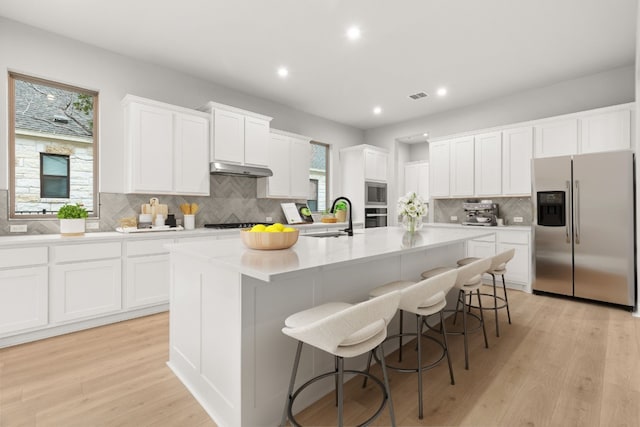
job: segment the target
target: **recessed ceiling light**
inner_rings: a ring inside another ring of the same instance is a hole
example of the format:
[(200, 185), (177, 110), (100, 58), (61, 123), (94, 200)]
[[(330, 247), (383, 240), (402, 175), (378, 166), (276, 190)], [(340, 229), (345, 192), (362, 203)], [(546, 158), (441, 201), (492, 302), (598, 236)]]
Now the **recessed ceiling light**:
[(375, 108), (374, 106), (373, 113), (377, 115), (378, 115), (382, 113), (382, 108), (378, 106), (376, 106)]
[(356, 40), (360, 38), (361, 36), (361, 32), (360, 28), (356, 26), (353, 26), (348, 29), (346, 34), (349, 39), (352, 40)]
[(285, 67), (280, 67), (277, 72), (280, 77), (283, 78), (287, 77), (289, 73), (288, 69)]
[(442, 87), (437, 90), (437, 95), (440, 96), (445, 96), (447, 93), (447, 89), (444, 87)]
[(423, 135), (425, 138), (428, 137), (428, 133), (423, 133)]

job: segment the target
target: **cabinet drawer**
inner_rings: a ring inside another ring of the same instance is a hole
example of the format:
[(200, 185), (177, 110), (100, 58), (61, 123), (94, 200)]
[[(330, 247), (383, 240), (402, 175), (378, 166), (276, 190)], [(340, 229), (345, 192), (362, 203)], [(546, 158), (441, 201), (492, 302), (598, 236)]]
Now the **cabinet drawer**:
[(5, 249), (0, 250), (0, 268), (15, 267), (27, 266), (45, 264), (48, 262), (48, 256), (47, 247), (34, 247), (32, 248), (27, 248)]
[(121, 246), (120, 242), (111, 242), (109, 243), (101, 243), (81, 244), (57, 246), (52, 248), (52, 258), (55, 263), (59, 263), (79, 261), (83, 261), (112, 258), (117, 258), (121, 256)]
[(164, 245), (174, 243), (174, 239), (156, 239), (152, 240), (147, 240), (127, 242), (126, 245), (126, 252), (128, 257), (133, 256), (147, 255), (160, 254), (164, 254), (170, 252)]
[(496, 237), (494, 233), (493, 235), (486, 236), (472, 239), (472, 241), (481, 242), (494, 242), (496, 241)]
[(498, 232), (498, 242), (501, 243), (524, 244), (529, 245), (529, 232)]

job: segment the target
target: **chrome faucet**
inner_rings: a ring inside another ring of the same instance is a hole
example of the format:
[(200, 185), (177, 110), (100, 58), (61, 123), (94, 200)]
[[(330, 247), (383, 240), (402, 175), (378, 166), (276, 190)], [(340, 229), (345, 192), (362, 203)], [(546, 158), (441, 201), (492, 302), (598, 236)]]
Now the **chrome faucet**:
[(352, 205), (351, 201), (347, 198), (343, 196), (338, 196), (334, 201), (331, 207), (331, 208), (330, 212), (334, 212), (334, 207), (335, 209), (336, 203), (340, 200), (344, 200), (348, 205), (348, 228), (341, 230), (347, 232), (348, 236), (353, 236), (352, 210)]

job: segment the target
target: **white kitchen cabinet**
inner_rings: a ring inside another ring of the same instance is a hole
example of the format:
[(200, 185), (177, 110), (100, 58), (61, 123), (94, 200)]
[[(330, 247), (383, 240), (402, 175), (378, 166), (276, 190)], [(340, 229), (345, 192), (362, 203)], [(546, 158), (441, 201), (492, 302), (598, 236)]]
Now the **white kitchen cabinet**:
[(32, 248), (20, 248), (0, 250), (0, 268), (7, 268), (0, 271), (0, 336), (17, 332), (25, 329), (41, 327), (46, 325), (48, 321), (48, 275), (47, 264), (48, 256), (46, 247), (36, 247)]
[(531, 160), (533, 157), (533, 127), (524, 127), (509, 129), (505, 129), (502, 133), (502, 191), (504, 195), (531, 195)]
[(118, 311), (122, 308), (121, 297), (121, 286), (122, 282), (121, 267), (121, 246), (120, 242), (78, 244), (56, 246), (52, 248), (52, 259), (54, 263), (50, 268), (50, 322), (56, 323), (85, 318)]
[(515, 249), (514, 257), (507, 265), (507, 272), (504, 279), (509, 282), (521, 284), (525, 286), (524, 290), (530, 291), (531, 269), (530, 232), (524, 231), (507, 231), (497, 233), (497, 238), (496, 253), (500, 253), (510, 249)]
[(464, 137), (456, 138), (450, 141), (450, 183), (451, 187), (450, 196), (474, 196), (474, 165), (475, 161), (474, 150), (474, 136), (466, 136)]
[(450, 195), (450, 152), (449, 141), (437, 141), (429, 144), (429, 168), (430, 176), (429, 180), (431, 197), (446, 197)]
[(309, 173), (311, 165), (311, 153), (310, 138), (282, 131), (272, 130), (268, 147), (268, 161), (267, 166), (273, 171), (273, 176), (265, 178), (259, 178), (257, 184), (257, 197), (262, 198), (290, 198), (307, 200), (309, 193)]
[(580, 153), (589, 153), (629, 149), (631, 148), (631, 111), (627, 109), (614, 111), (584, 116), (580, 118), (581, 126), (581, 136)]
[(425, 161), (420, 161), (416, 162), (410, 162), (404, 165), (404, 195), (412, 191), (419, 195), (424, 200), (428, 202), (429, 198), (429, 163)]
[(125, 115), (125, 184), (127, 193), (175, 194), (194, 195), (209, 195), (209, 167), (207, 158), (209, 139), (209, 124), (207, 115), (196, 111), (134, 96), (128, 95), (123, 99)]
[(210, 162), (221, 162), (255, 166), (267, 166), (269, 135), (269, 128), (272, 118), (248, 111), (210, 101), (200, 109), (210, 114), (212, 122), (212, 132), (210, 156)]
[(495, 244), (496, 240), (495, 235), (491, 235), (480, 238), (467, 241), (466, 248), (466, 257), (473, 257), (484, 258), (491, 257), (495, 255), (496, 246)]
[(475, 194), (479, 196), (498, 195), (502, 193), (502, 132), (492, 132), (476, 135), (474, 136), (475, 170), (475, 183), (474, 181)]
[(568, 119), (559, 119), (535, 125), (534, 129), (535, 139), (535, 157), (538, 158), (577, 154), (578, 152), (578, 118), (570, 118)]
[(173, 239), (156, 239), (126, 242), (125, 281), (125, 308), (131, 308), (169, 302), (169, 260), (168, 249), (165, 245), (173, 243)]
[(364, 149), (365, 173), (365, 181), (375, 181), (386, 182), (388, 178), (387, 167), (388, 157), (387, 153), (372, 149)]

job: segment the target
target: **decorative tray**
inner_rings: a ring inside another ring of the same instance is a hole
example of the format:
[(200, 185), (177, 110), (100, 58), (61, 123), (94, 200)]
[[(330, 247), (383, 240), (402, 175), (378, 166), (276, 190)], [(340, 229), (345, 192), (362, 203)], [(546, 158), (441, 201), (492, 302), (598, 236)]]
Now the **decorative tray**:
[(147, 232), (170, 231), (181, 231), (185, 229), (180, 225), (176, 227), (171, 227), (166, 225), (164, 226), (154, 226), (151, 228), (139, 229), (136, 227), (117, 227), (116, 230), (117, 232), (126, 233), (143, 233)]

